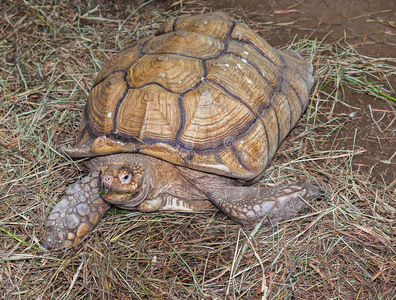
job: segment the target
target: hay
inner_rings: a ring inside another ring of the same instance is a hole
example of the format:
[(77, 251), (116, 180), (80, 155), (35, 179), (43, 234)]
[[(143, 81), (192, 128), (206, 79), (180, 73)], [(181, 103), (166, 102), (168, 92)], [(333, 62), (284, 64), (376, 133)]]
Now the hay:
[[(80, 161), (71, 161), (55, 151), (58, 146), (72, 144), (76, 139), (81, 112), (93, 80), (103, 62), (134, 41), (151, 34), (169, 17), (206, 10), (202, 2), (175, 2), (172, 6), (154, 1), (134, 5), (121, 2), (83, 5), (61, 2), (55, 5), (42, 1), (7, 1), (1, 9), (0, 30), (0, 92), (1, 98), (0, 123), (0, 296), (4, 299), (262, 299), (372, 299), (377, 298), (390, 299), (396, 295), (395, 201), (396, 181), (385, 183), (355, 169), (351, 160), (366, 150), (354, 146), (343, 148), (338, 142), (340, 134), (353, 116), (346, 108), (344, 112), (336, 111), (337, 102), (349, 109), (346, 97), (347, 90), (355, 95), (368, 94), (387, 105), (389, 113), (395, 114), (394, 92), (388, 80), (395, 73), (392, 61), (361, 56), (351, 46), (341, 42), (333, 44), (309, 40), (296, 40), (291, 46), (314, 63), (317, 81), (312, 96), (311, 105), (298, 125), (282, 146), (263, 180), (264, 184), (305, 179), (315, 182), (327, 191), (325, 199), (311, 204), (310, 208), (294, 219), (271, 227), (257, 226), (252, 231), (237, 225), (218, 211), (198, 214), (148, 214), (112, 209), (81, 248), (63, 253), (49, 252), (40, 249), (39, 240), (43, 235), (43, 223), (51, 208), (62, 197), (66, 186), (81, 178), (86, 171)], [(394, 123), (378, 124), (373, 123), (392, 139), (395, 135)], [(386, 157), (393, 168), (395, 159)], [(243, 14), (237, 11), (242, 20)]]

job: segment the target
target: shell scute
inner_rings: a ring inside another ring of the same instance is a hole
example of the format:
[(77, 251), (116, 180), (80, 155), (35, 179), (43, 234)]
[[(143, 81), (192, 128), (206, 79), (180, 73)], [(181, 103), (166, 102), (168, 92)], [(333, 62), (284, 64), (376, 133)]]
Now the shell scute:
[(213, 61), (208, 61), (206, 62), (208, 73), (206, 79), (214, 82), (221, 86), (231, 95), (240, 101), (242, 106), (246, 106), (256, 115), (260, 115), (263, 110), (270, 105), (272, 88), (260, 73), (251, 65), (242, 61), (231, 54), (226, 54)]
[(171, 32), (167, 34), (158, 36), (148, 41), (143, 47), (142, 52), (150, 54), (153, 53), (176, 54), (194, 58), (205, 59), (219, 56), (225, 48), (225, 44), (221, 40), (213, 38), (207, 35), (198, 33), (183, 31), (178, 31), (174, 32)]
[(254, 47), (258, 51), (267, 59), (275, 65), (278, 66), (283, 66), (282, 58), (278, 50), (277, 50), (272, 47), (262, 38), (247, 27), (243, 25), (238, 23), (234, 28), (231, 34), (232, 38), (238, 41), (244, 42)]
[[(126, 84), (124, 80), (124, 74), (120, 73), (113, 73), (107, 77), (98, 85), (94, 86), (89, 96), (86, 106), (86, 116), (90, 129), (95, 136), (111, 134), (114, 128), (113, 124), (116, 107), (123, 97), (127, 90)], [(106, 99), (106, 101), (98, 101), (98, 99)]]
[(167, 33), (173, 31), (182, 31), (198, 33), (213, 37), (222, 40), (226, 39), (229, 35), (232, 29), (235, 25), (235, 20), (224, 13), (219, 12), (215, 12), (215, 13), (203, 15), (196, 15), (177, 18), (171, 20), (166, 23), (158, 30), (157, 35)]
[(182, 104), (184, 108), (184, 126), (179, 137), (178, 142), (193, 149), (200, 149), (203, 151), (207, 149), (215, 149), (224, 146), (225, 142), (231, 137), (237, 136), (245, 127), (247, 130), (256, 119), (255, 115), (245, 106), (242, 105), (238, 100), (224, 92), (222, 88), (213, 83), (208, 82), (202, 84), (199, 88), (195, 89), (184, 95)]
[(227, 53), (232, 53), (237, 56), (240, 56), (243, 62), (248, 63), (254, 67), (267, 82), (271, 88), (275, 91), (279, 91), (281, 88), (283, 77), (283, 69), (281, 69), (276, 66), (270, 61), (266, 59), (263, 59), (263, 57), (255, 48), (248, 44), (237, 41), (230, 41), (228, 45)]
[(168, 54), (164, 60), (164, 55), (152, 54), (154, 55), (146, 55), (142, 57), (133, 65), (128, 69), (126, 79), (129, 86), (133, 88), (142, 87), (149, 84), (157, 84), (172, 92), (181, 93), (188, 91), (196, 86), (204, 75), (204, 69), (201, 60), (194, 58), (186, 57), (172, 54)]
[(130, 89), (128, 93), (119, 106), (116, 121), (117, 135), (121, 136), (127, 140), (131, 135), (141, 141), (151, 141), (172, 143), (175, 139), (177, 133), (180, 126), (181, 118), (178, 103), (178, 94), (169, 92), (165, 89), (158, 85), (150, 84), (138, 89)]
[(141, 47), (139, 46), (132, 46), (134, 47), (127, 48), (123, 50), (119, 53), (106, 64), (99, 73), (95, 80), (94, 85), (95, 86), (108, 76), (115, 72), (119, 72), (124, 73), (127, 67), (135, 61), (140, 55)]

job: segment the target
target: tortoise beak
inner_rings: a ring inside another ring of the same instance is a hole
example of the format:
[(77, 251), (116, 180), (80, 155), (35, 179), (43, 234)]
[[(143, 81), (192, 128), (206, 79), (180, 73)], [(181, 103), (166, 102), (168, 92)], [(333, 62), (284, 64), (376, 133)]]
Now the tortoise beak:
[(102, 186), (102, 191), (107, 192), (109, 191), (110, 187), (111, 186), (103, 183)]

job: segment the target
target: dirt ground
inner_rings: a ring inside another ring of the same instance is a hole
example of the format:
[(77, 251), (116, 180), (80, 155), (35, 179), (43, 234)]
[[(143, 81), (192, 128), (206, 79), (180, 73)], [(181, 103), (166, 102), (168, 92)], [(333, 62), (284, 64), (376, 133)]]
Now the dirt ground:
[[(340, 1), (336, 0), (154, 1), (4, 1), (0, 1), (0, 299), (324, 299), (396, 299), (396, 2), (377, 0)], [(295, 218), (272, 226), (257, 226), (252, 229), (237, 225), (217, 210), (196, 214), (179, 213), (145, 214), (113, 208), (98, 225), (91, 236), (78, 248), (59, 252), (46, 251), (39, 243), (45, 232), (43, 224), (54, 205), (62, 199), (67, 186), (81, 179), (88, 172), (83, 160), (72, 160), (57, 152), (59, 145), (73, 145), (77, 137), (81, 113), (94, 79), (105, 62), (122, 49), (153, 33), (169, 18), (189, 14), (205, 13), (221, 9), (249, 26), (274, 47), (294, 49), (314, 65), (315, 82), (309, 107), (298, 124), (281, 146), (262, 180), (263, 186), (308, 179), (327, 193)]]

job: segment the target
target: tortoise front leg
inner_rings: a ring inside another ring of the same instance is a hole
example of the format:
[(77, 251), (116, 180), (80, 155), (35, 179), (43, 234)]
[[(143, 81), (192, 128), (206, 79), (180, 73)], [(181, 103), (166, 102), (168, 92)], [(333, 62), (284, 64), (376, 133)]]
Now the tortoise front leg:
[(98, 171), (85, 177), (79, 182), (72, 185), (66, 190), (66, 195), (53, 209), (49, 215), (45, 223), (47, 230), (42, 244), (44, 248), (54, 250), (66, 248), (76, 245), (86, 238), (92, 231), (102, 217), (111, 206), (101, 198), (98, 192)]

